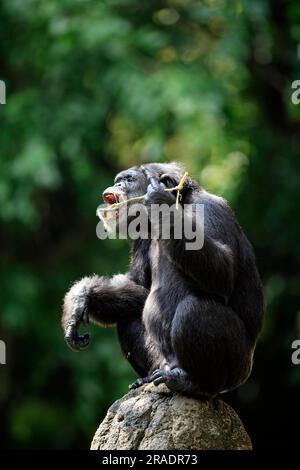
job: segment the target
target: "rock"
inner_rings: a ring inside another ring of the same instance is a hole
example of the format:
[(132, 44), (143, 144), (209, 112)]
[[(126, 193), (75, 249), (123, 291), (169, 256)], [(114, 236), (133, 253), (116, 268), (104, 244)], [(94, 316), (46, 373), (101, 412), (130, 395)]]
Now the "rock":
[(180, 395), (171, 391), (163, 384), (156, 387), (151, 383), (138, 389), (131, 391), (121, 399), (117, 401), (110, 407), (106, 416), (96, 432), (91, 445), (91, 450), (170, 450), (174, 449), (187, 450), (248, 450), (252, 449), (251, 441), (235, 411), (227, 404), (218, 398), (206, 401), (191, 398)]

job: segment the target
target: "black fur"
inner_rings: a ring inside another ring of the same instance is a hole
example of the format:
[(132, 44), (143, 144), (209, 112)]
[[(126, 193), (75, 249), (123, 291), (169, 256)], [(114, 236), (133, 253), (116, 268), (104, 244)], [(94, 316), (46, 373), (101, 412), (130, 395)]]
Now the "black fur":
[[(251, 370), (254, 349), (261, 326), (263, 313), (263, 299), (262, 288), (252, 248), (225, 200), (207, 192), (188, 177), (182, 192), (182, 203), (203, 204), (205, 209), (204, 236), (204, 247), (197, 251), (186, 251), (185, 240), (137, 240), (132, 243), (131, 266), (127, 275), (116, 275), (111, 278), (95, 276), (83, 279), (74, 285), (66, 295), (62, 322), (68, 344), (77, 351), (88, 345), (88, 335), (78, 336), (77, 330), (80, 323), (88, 318), (93, 322), (108, 325), (116, 325), (122, 350), (125, 356), (141, 377), (131, 386), (134, 388), (152, 380), (156, 385), (163, 382), (171, 389), (183, 393), (201, 396), (213, 395), (236, 387), (246, 380)], [(121, 189), (129, 198), (147, 193), (145, 204), (149, 205), (154, 202), (173, 204), (175, 200), (175, 193), (163, 191), (166, 186), (172, 187), (179, 182), (183, 174), (183, 168), (177, 164), (148, 164), (143, 167), (132, 168), (117, 175), (114, 188)], [(153, 178), (149, 181), (149, 171)]]

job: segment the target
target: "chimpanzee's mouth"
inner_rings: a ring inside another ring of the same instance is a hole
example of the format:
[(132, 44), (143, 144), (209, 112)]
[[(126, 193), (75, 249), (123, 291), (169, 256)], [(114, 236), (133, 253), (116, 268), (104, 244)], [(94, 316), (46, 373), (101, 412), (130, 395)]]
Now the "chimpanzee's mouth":
[(104, 224), (105, 229), (109, 231), (109, 225), (115, 218), (119, 216), (119, 205), (120, 199), (119, 195), (113, 192), (108, 192), (102, 195), (104, 203), (97, 207), (96, 214)]
[(103, 199), (106, 205), (112, 205), (114, 204), (119, 203), (119, 198), (117, 194), (113, 193), (106, 193), (103, 197)]

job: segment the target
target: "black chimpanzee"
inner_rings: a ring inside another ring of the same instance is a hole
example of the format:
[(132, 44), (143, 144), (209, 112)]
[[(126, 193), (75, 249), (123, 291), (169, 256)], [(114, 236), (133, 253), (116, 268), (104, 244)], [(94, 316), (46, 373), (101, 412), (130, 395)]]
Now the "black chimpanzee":
[[(263, 298), (261, 282), (256, 266), (253, 250), (231, 210), (223, 198), (208, 193), (188, 176), (182, 190), (180, 205), (204, 205), (204, 245), (198, 251), (186, 249), (185, 239), (138, 239), (132, 241), (131, 267), (128, 273), (107, 277), (94, 275), (77, 281), (65, 296), (62, 323), (67, 343), (73, 350), (80, 350), (89, 344), (89, 334), (78, 335), (79, 325), (89, 320), (99, 325), (116, 326), (123, 353), (140, 377), (130, 388), (135, 388), (147, 382), (164, 383), (174, 391), (197, 396), (211, 396), (235, 388), (247, 379), (251, 370), (253, 355), (263, 316)], [(174, 205), (176, 192), (164, 190), (178, 185), (185, 170), (178, 163), (162, 164), (153, 164), (130, 168), (118, 174), (115, 179), (114, 186), (104, 191), (104, 201), (108, 204), (118, 201), (121, 193), (127, 198), (146, 195), (143, 204), (149, 206), (154, 203)]]

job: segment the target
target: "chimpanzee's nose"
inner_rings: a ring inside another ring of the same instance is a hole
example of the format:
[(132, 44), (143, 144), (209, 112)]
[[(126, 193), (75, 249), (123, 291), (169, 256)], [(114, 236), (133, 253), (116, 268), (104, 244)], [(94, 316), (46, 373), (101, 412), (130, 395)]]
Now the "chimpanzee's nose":
[(111, 186), (113, 187), (109, 187), (105, 189), (102, 195), (104, 196), (106, 194), (110, 193), (114, 193), (115, 191), (115, 186)]

